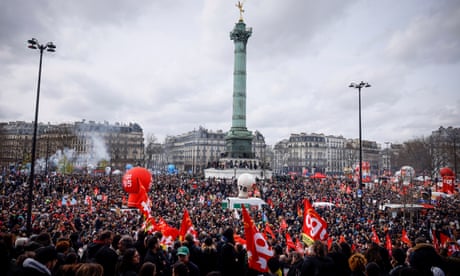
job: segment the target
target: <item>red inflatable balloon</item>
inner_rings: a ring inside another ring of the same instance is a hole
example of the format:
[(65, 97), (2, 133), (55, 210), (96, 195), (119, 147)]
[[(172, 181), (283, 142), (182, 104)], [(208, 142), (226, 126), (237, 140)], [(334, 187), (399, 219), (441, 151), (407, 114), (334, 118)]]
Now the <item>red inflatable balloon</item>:
[(136, 207), (140, 209), (144, 209), (143, 208), (142, 204), (148, 201), (148, 197), (147, 194), (150, 188), (152, 177), (150, 173), (147, 169), (140, 167), (134, 167), (126, 172), (123, 177), (122, 184), (123, 188), (125, 192), (129, 193), (128, 202), (128, 207)]
[(125, 173), (123, 177), (122, 184), (124, 191), (130, 194), (137, 194), (140, 190), (140, 186), (144, 187), (145, 192), (149, 192), (152, 179), (150, 172), (146, 169), (141, 167), (136, 167), (129, 170)]
[(453, 170), (447, 167), (444, 167), (440, 169), (440, 174), (442, 177), (447, 176), (454, 176), (454, 172), (452, 171)]

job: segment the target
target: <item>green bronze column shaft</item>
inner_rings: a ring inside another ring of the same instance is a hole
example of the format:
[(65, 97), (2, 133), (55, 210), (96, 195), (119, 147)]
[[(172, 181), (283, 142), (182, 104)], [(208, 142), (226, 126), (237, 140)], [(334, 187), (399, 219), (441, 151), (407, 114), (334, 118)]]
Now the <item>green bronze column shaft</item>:
[(230, 36), (233, 41), (235, 46), (234, 53), (234, 65), (233, 96), (233, 104), (232, 127), (234, 129), (246, 129), (246, 46), (248, 39), (251, 35), (252, 31), (249, 29), (247, 30), (244, 22), (240, 21), (236, 25)]

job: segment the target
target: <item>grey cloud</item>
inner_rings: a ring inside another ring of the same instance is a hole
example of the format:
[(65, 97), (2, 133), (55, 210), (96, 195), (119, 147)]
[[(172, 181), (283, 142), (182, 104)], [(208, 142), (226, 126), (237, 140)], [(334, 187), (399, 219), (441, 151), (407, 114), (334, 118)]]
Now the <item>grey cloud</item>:
[(387, 52), (389, 56), (407, 63), (424, 65), (431, 64), (452, 64), (460, 62), (460, 3), (457, 1), (448, 1), (449, 5), (444, 2), (440, 1), (444, 5), (439, 7), (432, 13), (425, 13), (414, 19), (405, 29), (394, 34), (387, 47)]

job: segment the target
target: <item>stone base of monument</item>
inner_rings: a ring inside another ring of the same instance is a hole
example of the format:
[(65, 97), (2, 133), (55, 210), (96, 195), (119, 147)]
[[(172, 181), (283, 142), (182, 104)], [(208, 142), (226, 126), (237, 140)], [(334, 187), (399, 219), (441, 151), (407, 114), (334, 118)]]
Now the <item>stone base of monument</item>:
[(270, 170), (256, 169), (236, 168), (220, 169), (211, 168), (209, 169), (205, 169), (204, 172), (206, 178), (229, 179), (236, 179), (242, 174), (249, 174), (253, 176), (258, 179), (268, 179), (272, 177), (272, 171)]

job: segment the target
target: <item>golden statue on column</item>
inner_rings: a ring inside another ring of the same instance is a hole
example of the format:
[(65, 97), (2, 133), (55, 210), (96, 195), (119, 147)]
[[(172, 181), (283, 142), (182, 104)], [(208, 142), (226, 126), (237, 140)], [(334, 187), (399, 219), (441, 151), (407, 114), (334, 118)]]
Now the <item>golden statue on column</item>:
[(238, 1), (236, 5), (237, 9), (238, 8), (240, 12), (240, 17), (239, 21), (244, 21), (243, 18), (244, 9), (243, 8), (244, 1)]

